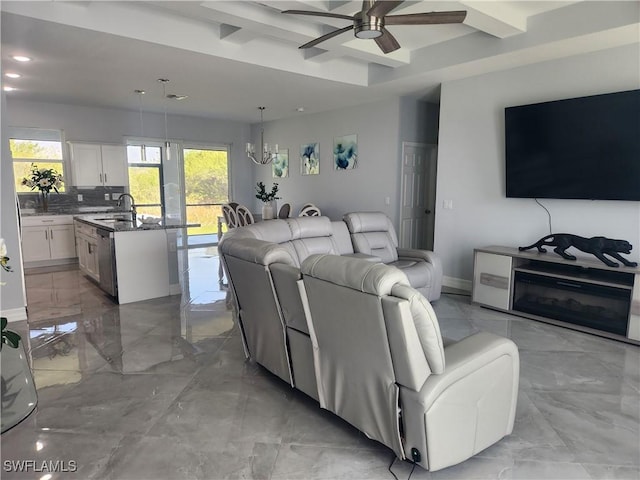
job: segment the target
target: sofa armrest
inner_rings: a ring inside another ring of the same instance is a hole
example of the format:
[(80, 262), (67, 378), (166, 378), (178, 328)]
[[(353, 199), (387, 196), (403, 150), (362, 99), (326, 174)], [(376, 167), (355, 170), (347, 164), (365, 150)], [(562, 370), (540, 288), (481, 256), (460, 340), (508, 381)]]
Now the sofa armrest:
[(421, 260), (432, 264), (436, 267), (441, 269), (441, 263), (439, 258), (431, 251), (427, 250), (404, 248), (397, 248), (397, 252), (399, 259), (406, 259)]
[[(510, 433), (513, 429), (519, 382), (519, 356), (517, 346), (510, 340), (484, 331), (468, 337), (445, 348), (446, 367), (442, 374), (429, 376), (418, 393), (401, 386), (401, 401), (404, 414), (406, 438), (405, 452), (410, 452), (412, 448), (422, 448), (423, 456), (420, 465), (433, 471), (464, 461)], [(424, 454), (425, 444), (428, 457)]]
[(349, 253), (351, 254), (346, 254), (340, 255), (346, 257), (363, 259), (372, 263), (382, 263), (382, 259), (378, 256), (370, 255), (362, 253)]

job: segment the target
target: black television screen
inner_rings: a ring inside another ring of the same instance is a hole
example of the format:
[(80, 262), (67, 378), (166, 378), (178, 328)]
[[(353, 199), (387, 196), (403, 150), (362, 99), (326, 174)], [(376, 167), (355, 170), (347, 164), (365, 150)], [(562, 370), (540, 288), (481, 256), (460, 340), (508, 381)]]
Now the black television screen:
[(640, 201), (640, 90), (621, 92), (505, 108), (506, 197), (523, 198), (590, 199)]

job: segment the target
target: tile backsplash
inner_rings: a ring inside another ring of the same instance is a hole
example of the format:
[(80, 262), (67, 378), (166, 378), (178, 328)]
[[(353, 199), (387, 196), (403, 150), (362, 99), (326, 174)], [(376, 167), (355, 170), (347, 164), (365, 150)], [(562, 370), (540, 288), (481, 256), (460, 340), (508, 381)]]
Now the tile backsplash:
[[(125, 188), (117, 186), (88, 188), (79, 188), (71, 186), (67, 186), (66, 191), (58, 194), (53, 191), (49, 196), (49, 212), (55, 213), (58, 210), (67, 210), (82, 207), (116, 207), (119, 195), (125, 192)], [(36, 209), (40, 208), (40, 193), (32, 192), (34, 193), (18, 193), (18, 199), (21, 209)], [(78, 201), (78, 195), (82, 195), (82, 201)], [(109, 200), (105, 199), (105, 195), (108, 195)]]

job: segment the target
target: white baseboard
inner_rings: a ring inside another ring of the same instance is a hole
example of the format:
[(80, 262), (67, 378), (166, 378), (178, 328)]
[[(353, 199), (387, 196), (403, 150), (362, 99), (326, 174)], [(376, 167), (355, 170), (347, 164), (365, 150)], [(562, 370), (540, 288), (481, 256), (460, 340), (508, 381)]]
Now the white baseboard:
[(460, 290), (471, 293), (472, 289), (472, 281), (458, 278), (443, 276), (442, 286), (443, 286)]
[(27, 320), (27, 315), (25, 306), (20, 308), (17, 308), (8, 310), (4, 310), (0, 312), (2, 317), (6, 317), (9, 322), (15, 322), (25, 320)]

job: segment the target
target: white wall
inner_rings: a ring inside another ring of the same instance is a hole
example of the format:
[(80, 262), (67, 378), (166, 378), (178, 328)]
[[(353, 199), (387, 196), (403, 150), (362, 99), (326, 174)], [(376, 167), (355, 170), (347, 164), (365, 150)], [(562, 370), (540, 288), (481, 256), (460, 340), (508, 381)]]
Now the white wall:
[[(125, 137), (129, 136), (138, 137), (142, 136), (139, 111), (132, 111), (61, 104), (23, 101), (14, 99), (7, 99), (8, 121), (9, 126), (63, 129), (66, 141), (76, 141), (110, 143), (123, 143)], [(246, 123), (184, 116), (168, 115), (168, 129), (169, 139), (194, 144), (231, 144), (230, 154), (231, 176), (231, 194), (234, 199), (243, 203), (252, 202), (251, 196), (246, 187), (253, 184), (253, 171), (246, 158), (244, 147), (250, 135), (250, 125)], [(144, 137), (151, 138), (164, 139), (165, 133), (164, 114), (143, 112)]]
[[(442, 259), (446, 283), (452, 286), (471, 287), (473, 248), (489, 245), (522, 246), (530, 244), (549, 233), (546, 212), (531, 199), (509, 199), (505, 197), (504, 148), (504, 108), (509, 106), (620, 91), (640, 88), (640, 48), (637, 44), (474, 77), (443, 84), (441, 96), (435, 236), (434, 250)], [(554, 233), (571, 233), (587, 237), (601, 235), (630, 241), (634, 247), (631, 258), (637, 261), (640, 256), (640, 202), (569, 200), (543, 200), (543, 204), (551, 211)], [(453, 210), (442, 209), (444, 199), (453, 201)]]
[[(400, 181), (401, 141), (427, 141), (437, 136), (434, 115), (436, 107), (414, 99), (395, 98), (388, 100), (316, 114), (305, 114), (287, 119), (265, 123), (265, 142), (270, 144), (277, 142), (280, 149), (288, 148), (290, 165), (288, 178), (273, 179), (271, 166), (255, 166), (256, 180), (265, 182), (268, 190), (275, 181), (280, 185), (278, 206), (285, 202), (292, 203), (292, 215), (296, 215), (302, 205), (309, 202), (317, 205), (324, 214), (334, 219), (341, 219), (343, 214), (350, 211), (384, 211), (397, 226)], [(333, 165), (333, 137), (356, 133), (358, 142), (358, 164), (356, 170), (336, 171)], [(318, 141), (320, 145), (320, 174), (307, 176), (300, 175), (300, 145)], [(254, 125), (252, 130), (254, 139), (259, 149), (259, 125)], [(254, 198), (253, 211), (259, 211), (262, 203)], [(389, 205), (384, 204), (387, 196), (390, 200)]]
[(7, 255), (10, 259), (9, 265), (13, 268), (11, 273), (0, 269), (0, 283), (5, 284), (0, 287), (0, 307), (2, 316), (7, 317), (9, 321), (26, 320), (26, 296), (24, 286), (17, 212), (12, 161), (7, 133), (6, 94), (2, 92), (2, 100), (0, 113), (2, 138), (0, 187), (2, 211), (0, 217), (0, 237), (4, 239), (7, 247)]

